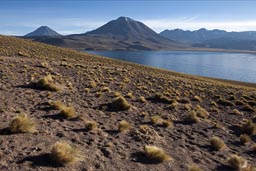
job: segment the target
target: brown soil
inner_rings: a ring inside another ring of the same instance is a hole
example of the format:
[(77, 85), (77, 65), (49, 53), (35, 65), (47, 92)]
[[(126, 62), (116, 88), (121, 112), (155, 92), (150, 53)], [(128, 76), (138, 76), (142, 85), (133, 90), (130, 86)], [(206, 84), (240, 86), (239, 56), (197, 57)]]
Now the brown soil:
[[(222, 82), (206, 78), (198, 77), (137, 65), (95, 56), (15, 38), (0, 36), (0, 142), (1, 146), (0, 153), (0, 170), (12, 171), (23, 170), (76, 170), (80, 171), (103, 170), (120, 171), (118, 170), (157, 171), (169, 170), (178, 171), (187, 171), (189, 165), (197, 164), (204, 170), (233, 170), (226, 166), (226, 159), (232, 154), (238, 154), (247, 160), (250, 164), (254, 164), (256, 155), (251, 149), (252, 145), (256, 143), (256, 135), (251, 135), (251, 142), (244, 145), (239, 142), (240, 130), (238, 126), (245, 119), (255, 120), (256, 100), (256, 85), (240, 86), (231, 82)], [(65, 140), (80, 150), (83, 157), (81, 161), (62, 167), (57, 165), (49, 156), (53, 144), (61, 140)], [(9, 124), (14, 116), (20, 113), (27, 113), (36, 123), (38, 130), (34, 133), (11, 134), (8, 129)], [(157, 163), (148, 159), (143, 152), (144, 145), (154, 145), (163, 149), (171, 156), (173, 160)], [(47, 101), (60, 101), (67, 105), (73, 106), (78, 117), (70, 119), (64, 119), (59, 115), (60, 111), (51, 109)], [(208, 117), (195, 124), (191, 124), (184, 121), (186, 116), (199, 104), (209, 113)], [(52, 75), (56, 85), (62, 90), (57, 92), (39, 89), (33, 83), (48, 75)], [(126, 110), (113, 110), (109, 105), (115, 98), (114, 92), (119, 92), (132, 106)], [(214, 136), (220, 137), (228, 147), (220, 151), (212, 151), (209, 140)], [(167, 128), (161, 125), (151, 123), (151, 117), (159, 114), (164, 120), (173, 120), (173, 128)], [(121, 133), (118, 130), (118, 125), (123, 119), (131, 124), (130, 129)], [(88, 131), (85, 127), (85, 121), (96, 121), (99, 128)], [(235, 105), (218, 104), (215, 108), (211, 101), (217, 102), (220, 98), (228, 100)], [(140, 125), (148, 125), (147, 130), (142, 133), (139, 128)], [(243, 111), (244, 105), (248, 105), (255, 111)], [(173, 100), (178, 102), (176, 108), (169, 108)], [(232, 114), (234, 109), (241, 111), (244, 115)], [(195, 100), (193, 96), (199, 96), (202, 100)], [(145, 97), (146, 101), (138, 100), (141, 96)], [(235, 103), (237, 101), (243, 102), (244, 104)], [(109, 147), (110, 142), (113, 146)]]

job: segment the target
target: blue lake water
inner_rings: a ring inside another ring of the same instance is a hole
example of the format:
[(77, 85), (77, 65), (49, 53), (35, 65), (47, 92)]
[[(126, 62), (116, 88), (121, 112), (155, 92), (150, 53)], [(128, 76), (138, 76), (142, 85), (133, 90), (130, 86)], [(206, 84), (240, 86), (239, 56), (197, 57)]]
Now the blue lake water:
[(251, 54), (235, 53), (211, 52), (203, 52), (181, 51), (141, 51), (137, 52), (125, 51), (85, 51), (89, 53), (112, 58), (141, 64), (170, 70), (190, 74), (218, 78), (248, 82), (252, 82), (256, 83), (256, 55)]

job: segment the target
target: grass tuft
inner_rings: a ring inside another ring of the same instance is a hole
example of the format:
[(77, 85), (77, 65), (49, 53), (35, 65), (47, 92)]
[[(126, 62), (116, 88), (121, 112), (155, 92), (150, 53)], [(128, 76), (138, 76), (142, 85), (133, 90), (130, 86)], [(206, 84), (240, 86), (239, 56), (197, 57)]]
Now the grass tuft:
[(68, 143), (64, 141), (59, 141), (61, 142), (56, 142), (53, 146), (51, 152), (51, 156), (54, 161), (61, 165), (65, 165), (79, 161), (81, 158), (80, 153), (77, 149), (73, 147)]
[(256, 124), (254, 123), (252, 122), (254, 121), (248, 120), (246, 122), (242, 124), (241, 128), (243, 133), (250, 135), (255, 135), (256, 133)]
[(236, 170), (240, 170), (239, 171), (247, 167), (247, 161), (243, 158), (239, 156), (235, 155), (230, 156), (227, 160), (227, 164), (232, 168)]
[(59, 91), (61, 90), (60, 86), (59, 86), (55, 84), (53, 79), (51, 75), (48, 75), (39, 80), (36, 84), (40, 89), (52, 91)]
[(198, 165), (194, 164), (193, 163), (190, 167), (189, 165), (188, 171), (203, 171)]
[(91, 131), (95, 129), (97, 129), (98, 126), (96, 125), (98, 125), (97, 122), (93, 121), (89, 121), (85, 122), (85, 128), (87, 131)]
[(63, 106), (61, 109), (60, 115), (67, 119), (68, 119), (72, 118), (76, 116), (74, 107), (70, 106), (69, 107)]
[(33, 121), (29, 118), (27, 114), (20, 114), (16, 116), (11, 122), (9, 126), (10, 131), (13, 133), (30, 133), (35, 131), (36, 129), (35, 130), (35, 125), (34, 121)]
[(223, 140), (218, 137), (212, 137), (210, 140), (211, 147), (215, 150), (218, 151), (222, 150), (226, 145), (225, 144)]
[(158, 147), (154, 146), (146, 145), (145, 148), (144, 147), (146, 157), (156, 162), (161, 162), (169, 160), (172, 160), (172, 158), (167, 154), (166, 153), (164, 150)]
[(119, 122), (118, 127), (119, 132), (124, 132), (130, 129), (131, 128), (131, 124), (128, 122), (124, 120), (123, 120)]
[(240, 142), (243, 144), (245, 144), (251, 141), (250, 135), (249, 137), (247, 134), (243, 134), (241, 135), (240, 136)]
[(131, 106), (124, 97), (120, 96), (114, 99), (114, 101), (110, 104), (110, 108), (116, 110), (128, 110)]
[(190, 111), (192, 112), (188, 112), (190, 113), (186, 116), (185, 121), (189, 123), (197, 123), (201, 120), (197, 117), (197, 113), (196, 115), (195, 111)]

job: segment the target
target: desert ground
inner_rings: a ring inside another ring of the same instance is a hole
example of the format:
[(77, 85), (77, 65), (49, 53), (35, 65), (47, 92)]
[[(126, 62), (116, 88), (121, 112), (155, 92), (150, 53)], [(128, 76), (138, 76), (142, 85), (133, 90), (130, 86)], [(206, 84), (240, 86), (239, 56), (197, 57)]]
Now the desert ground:
[(31, 170), (92, 171), (96, 170), (123, 171), (168, 171), (207, 171), (216, 170), (221, 171), (238, 170), (255, 171), (256, 151), (256, 85), (194, 76), (158, 69), (87, 54), (68, 49), (61, 48), (12, 37), (0, 36), (0, 170), (10, 171)]

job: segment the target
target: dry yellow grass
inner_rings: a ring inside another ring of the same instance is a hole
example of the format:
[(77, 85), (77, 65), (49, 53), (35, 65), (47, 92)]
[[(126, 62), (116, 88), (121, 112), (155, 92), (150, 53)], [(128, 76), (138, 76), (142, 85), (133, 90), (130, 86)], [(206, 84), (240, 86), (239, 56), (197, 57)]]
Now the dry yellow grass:
[(249, 137), (247, 134), (243, 134), (241, 135), (240, 136), (240, 142), (243, 144), (245, 144), (251, 141), (250, 135)]
[(50, 107), (57, 110), (61, 110), (66, 107), (61, 101), (50, 101), (48, 102), (50, 106)]
[(189, 113), (184, 120), (185, 120), (185, 122), (193, 123), (197, 123), (201, 120), (197, 117), (197, 113), (196, 115), (195, 111), (193, 111), (189, 112)]
[(86, 121), (85, 124), (85, 128), (87, 131), (91, 131), (95, 129), (97, 129), (98, 126), (96, 125), (98, 125), (97, 122), (93, 121)]
[(116, 98), (115, 98), (113, 102), (110, 104), (110, 108), (116, 110), (126, 110), (130, 108), (131, 106), (124, 97), (120, 96)]
[(61, 142), (56, 142), (53, 146), (51, 150), (51, 156), (54, 161), (61, 165), (65, 165), (79, 161), (81, 158), (80, 152), (75, 148), (73, 147), (68, 143), (64, 141), (59, 141)]
[(151, 123), (155, 125), (163, 123), (162, 122), (162, 118), (160, 116), (156, 115), (154, 116), (152, 116), (151, 119)]
[(224, 148), (226, 146), (223, 140), (218, 137), (212, 137), (210, 140), (211, 147), (215, 150), (219, 151), (220, 150)]
[(239, 156), (235, 155), (231, 155), (227, 160), (227, 163), (230, 167), (239, 171), (248, 167), (247, 161), (243, 158)]
[(35, 131), (36, 130), (34, 121), (29, 118), (27, 114), (20, 114), (16, 116), (11, 122), (9, 126), (10, 131), (13, 133), (27, 133), (31, 132), (30, 133)]
[(144, 147), (146, 157), (156, 162), (161, 162), (169, 160), (172, 160), (172, 158), (167, 154), (166, 153), (164, 150), (158, 147), (154, 146), (146, 145), (145, 148)]
[(69, 107), (63, 106), (65, 107), (62, 106), (60, 114), (62, 116), (65, 118), (69, 119), (75, 117), (76, 116), (74, 107), (70, 106)]
[(52, 91), (59, 91), (61, 90), (60, 86), (59, 86), (55, 84), (53, 79), (51, 75), (48, 75), (39, 80), (36, 84), (40, 89)]
[(198, 165), (194, 164), (193, 163), (190, 167), (189, 165), (188, 171), (203, 171)]
[(241, 130), (242, 128), (243, 133), (250, 135), (255, 135), (256, 133), (256, 124), (254, 123), (252, 123), (254, 122), (250, 120), (246, 120), (246, 122), (244, 122), (241, 126)]
[(131, 124), (128, 122), (124, 120), (123, 120), (119, 122), (118, 127), (119, 132), (124, 132), (130, 129), (131, 128)]

